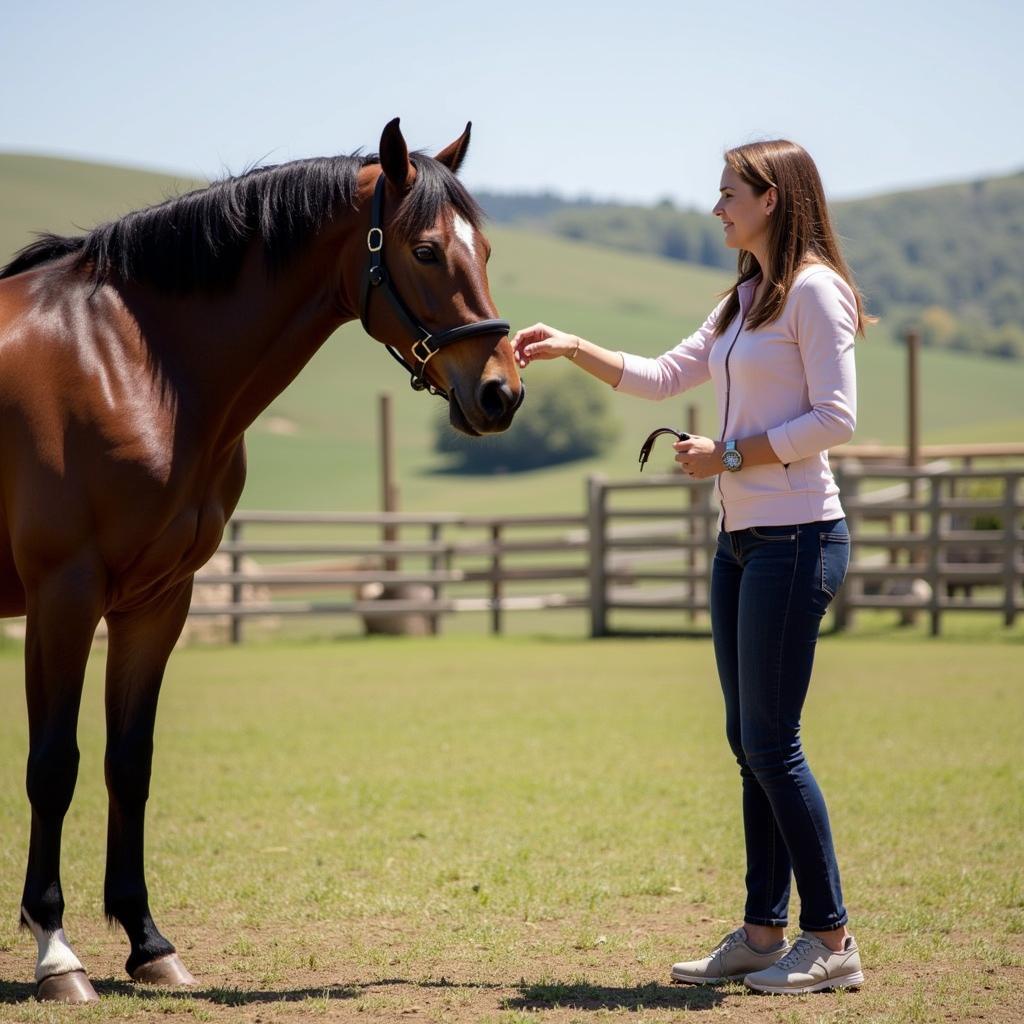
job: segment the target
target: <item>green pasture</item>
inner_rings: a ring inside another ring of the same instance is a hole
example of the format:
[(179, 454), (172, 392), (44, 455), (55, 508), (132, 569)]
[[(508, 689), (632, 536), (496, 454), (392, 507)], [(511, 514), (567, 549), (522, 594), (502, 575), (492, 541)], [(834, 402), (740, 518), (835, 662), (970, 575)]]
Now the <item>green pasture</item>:
[(15, 924), (26, 850), (28, 813), (22, 781), (26, 745), (20, 650), (0, 648), (0, 925), (0, 1021), (234, 1020), (625, 1021), (886, 1022), (1018, 1021), (1024, 969), (1023, 772), (1019, 756), (1024, 716), (1019, 642), (828, 637), (820, 644), (816, 677), (805, 714), (805, 743), (831, 809), (853, 929), (862, 949), (868, 980), (862, 991), (788, 999), (747, 995), (739, 986), (710, 990), (668, 986), (668, 965), (705, 947), (734, 925), (742, 904), (742, 858), (737, 771), (722, 737), (722, 710), (709, 642), (447, 637), (435, 639), (262, 644), (253, 648), (180, 651), (172, 658), (159, 715), (148, 843), (149, 880), (156, 915), (201, 983), (195, 994), (154, 993), (124, 982), (125, 941), (101, 919), (104, 819), (101, 650), (90, 665), (81, 717), (79, 786), (63, 835), (67, 930), (104, 996), (99, 1009), (45, 1009), (31, 999), (35, 945)]
[[(472, 478), (446, 475), (443, 460), (433, 452), (434, 422), (444, 403), (411, 393), (399, 368), (356, 324), (341, 329), (249, 432), (250, 470), (242, 507), (263, 508), (372, 510), (377, 507), (377, 394), (386, 388), (394, 394), (402, 507), (408, 511), (517, 512), (582, 510), (585, 476), (596, 471), (614, 477), (635, 475), (638, 444), (653, 426), (685, 423), (686, 404), (697, 403), (701, 431), (715, 430), (714, 398), (708, 386), (661, 406), (624, 396), (611, 396), (611, 408), (621, 424), (620, 442), (603, 458), (530, 473)], [(521, 230), (494, 228), (489, 232), (494, 252), (489, 273), (498, 309), (518, 328), (540, 319), (611, 346), (654, 356), (697, 328), (728, 281), (728, 275), (700, 267), (588, 246)], [(5, 258), (37, 229), (73, 231), (187, 188), (191, 183), (163, 175), (52, 159), (0, 155), (0, 258)], [(929, 351), (923, 357), (923, 429), (926, 442), (1017, 440), (1024, 436), (1024, 363)], [(904, 356), (882, 322), (859, 345), (859, 423), (856, 441), (900, 442), (904, 436)], [(529, 370), (526, 377), (553, 372), (549, 364)]]

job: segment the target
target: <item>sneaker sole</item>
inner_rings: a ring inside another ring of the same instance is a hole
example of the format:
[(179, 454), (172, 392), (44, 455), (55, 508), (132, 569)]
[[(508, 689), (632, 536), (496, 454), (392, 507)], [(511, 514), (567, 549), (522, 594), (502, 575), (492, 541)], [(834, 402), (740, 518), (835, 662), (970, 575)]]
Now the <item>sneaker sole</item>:
[(842, 988), (851, 988), (860, 987), (864, 981), (863, 972), (859, 971), (850, 975), (842, 977), (800, 986), (778, 986), (764, 985), (750, 981), (748, 977), (743, 980), (746, 986), (755, 991), (766, 994), (803, 994)]

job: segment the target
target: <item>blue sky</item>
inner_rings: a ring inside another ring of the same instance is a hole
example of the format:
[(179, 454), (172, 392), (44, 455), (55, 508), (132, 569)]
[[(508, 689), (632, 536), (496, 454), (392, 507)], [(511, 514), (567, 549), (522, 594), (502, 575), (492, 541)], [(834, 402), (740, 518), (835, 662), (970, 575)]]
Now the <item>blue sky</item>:
[(36, 0), (8, 5), (0, 22), (0, 150), (61, 154), (209, 176), (303, 156), (376, 149), (383, 123), (398, 114), (411, 146), (438, 149), (474, 121), (474, 142), (462, 176), (472, 187), (653, 200), (666, 196), (686, 205), (710, 206), (716, 197), (722, 149), (751, 139), (784, 136), (804, 144), (817, 161), (830, 194), (840, 198), (1024, 169), (1024, 84), (1019, 53), (1024, 34), (1024, 3), (988, 0), (937, 2), (863, 0), (859, 3), (637, 0), (614, 4), (381, 0), (373, 2), (182, 0), (166, 6), (142, 2)]

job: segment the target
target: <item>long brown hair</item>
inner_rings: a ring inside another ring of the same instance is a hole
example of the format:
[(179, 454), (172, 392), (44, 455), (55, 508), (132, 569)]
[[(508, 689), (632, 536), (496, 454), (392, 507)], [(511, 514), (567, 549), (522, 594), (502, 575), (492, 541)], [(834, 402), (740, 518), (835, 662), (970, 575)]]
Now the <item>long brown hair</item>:
[(768, 223), (768, 250), (771, 273), (760, 267), (752, 252), (740, 250), (738, 260), (738, 279), (726, 295), (726, 302), (715, 329), (717, 338), (740, 312), (739, 286), (764, 270), (764, 282), (759, 300), (746, 317), (747, 327), (755, 328), (776, 320), (781, 313), (796, 275), (808, 261), (816, 261), (830, 268), (847, 282), (855, 296), (858, 315), (858, 333), (863, 335), (865, 325), (875, 321), (864, 310), (863, 300), (852, 273), (843, 255), (832, 223), (819, 173), (810, 155), (797, 144), (782, 139), (750, 143), (727, 150), (724, 155), (725, 162), (760, 196), (773, 186), (779, 197)]

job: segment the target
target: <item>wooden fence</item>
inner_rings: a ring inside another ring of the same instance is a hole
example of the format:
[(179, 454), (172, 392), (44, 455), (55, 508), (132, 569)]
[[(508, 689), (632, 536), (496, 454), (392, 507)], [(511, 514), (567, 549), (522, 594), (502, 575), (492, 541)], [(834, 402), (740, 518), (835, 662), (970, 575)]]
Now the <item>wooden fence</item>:
[(707, 613), (711, 563), (717, 541), (718, 507), (714, 502), (712, 481), (694, 482), (680, 473), (612, 483), (597, 475), (588, 481), (588, 514), (590, 541), (590, 600), (591, 636), (603, 636), (626, 631), (613, 625), (614, 614), (619, 611), (680, 612), (691, 626)]
[[(240, 513), (233, 518), (219, 557), (199, 577), (191, 618), (218, 617), (229, 623), (230, 639), (241, 641), (244, 621), (256, 617), (355, 615), (372, 624), (390, 616), (425, 616), (435, 632), (445, 616), (467, 612), (487, 612), (492, 632), (501, 633), (506, 612), (588, 608), (592, 636), (622, 632), (619, 613), (668, 612), (677, 631), (706, 630), (710, 568), (716, 542), (718, 510), (711, 484), (672, 474), (623, 482), (594, 477), (587, 482), (586, 515), (472, 516), (449, 515)], [(939, 633), (943, 614), (953, 611), (995, 611), (1010, 625), (1024, 608), (1024, 524), (1023, 465), (1004, 446), (990, 452), (972, 448), (922, 450), (932, 461), (920, 468), (886, 464), (893, 450), (848, 449), (833, 456), (853, 539), (852, 560), (846, 583), (833, 605), (836, 629), (846, 628), (860, 609), (897, 610), (905, 619), (927, 614), (932, 633)], [(979, 457), (1014, 463), (979, 469)]]
[(942, 615), (951, 611), (998, 612), (1009, 627), (1024, 608), (1024, 468), (950, 468), (945, 462), (919, 468), (842, 466), (836, 471), (854, 542), (852, 563), (834, 609), (838, 629), (847, 627), (857, 609), (880, 608), (928, 614), (932, 636), (940, 634)]
[[(488, 612), (492, 632), (501, 633), (505, 612), (586, 606), (588, 540), (585, 517), (568, 515), (483, 517), (442, 514), (362, 514), (243, 512), (233, 516), (218, 556), (199, 577), (190, 616), (228, 619), (232, 643), (241, 641), (244, 621), (249, 618), (356, 615), (378, 625), (395, 616), (426, 617), (436, 632), (444, 616), (461, 612)], [(263, 561), (255, 571), (248, 567), (257, 557)], [(530, 585), (534, 591), (522, 594), (522, 584)], [(313, 535), (311, 539), (295, 539), (304, 533)]]
[[(853, 541), (847, 581), (832, 606), (837, 630), (849, 627), (857, 609), (898, 610), (905, 620), (926, 613), (933, 636), (941, 631), (942, 616), (950, 611), (997, 612), (1010, 627), (1024, 608), (1024, 466), (976, 468), (939, 460), (918, 469), (837, 458), (835, 472)], [(635, 608), (680, 612), (692, 621), (706, 614), (719, 511), (710, 485), (673, 475), (626, 483), (592, 479), (589, 499), (592, 546), (591, 577), (591, 633), (597, 637), (619, 631), (612, 621), (615, 612)], [(632, 494), (651, 494), (660, 489), (682, 494), (676, 507), (647, 508), (621, 500)], [(621, 526), (627, 521), (647, 521), (650, 529), (632, 537), (621, 537)], [(630, 565), (615, 567), (611, 556), (627, 548), (634, 555)]]

